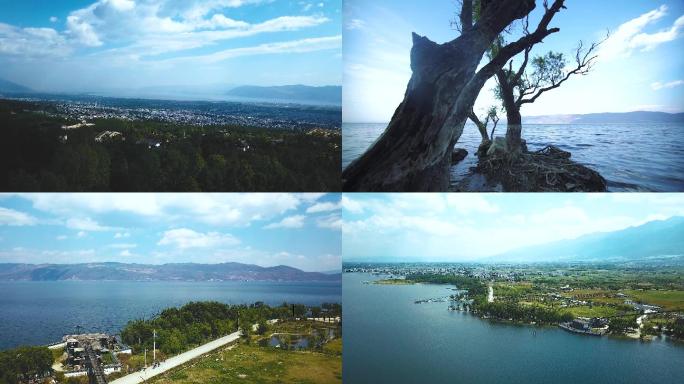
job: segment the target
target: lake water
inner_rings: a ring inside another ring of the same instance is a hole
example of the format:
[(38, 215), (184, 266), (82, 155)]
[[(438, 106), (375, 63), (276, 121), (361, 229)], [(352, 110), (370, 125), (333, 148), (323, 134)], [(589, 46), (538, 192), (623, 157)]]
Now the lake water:
[[(608, 191), (662, 191), (675, 192), (684, 191), (684, 124), (616, 124), (594, 125), (579, 124), (573, 125), (524, 125), (523, 136), (527, 141), (530, 150), (537, 150), (552, 144), (572, 153), (573, 159), (599, 172), (608, 182)], [(388, 124), (357, 124), (343, 123), (343, 168), (360, 155), (378, 138)], [(475, 153), (480, 142), (480, 136), (475, 126), (469, 123), (465, 128), (462, 136), (456, 146), (467, 149), (469, 153), (468, 157), (451, 169), (451, 185), (458, 183), (477, 162)], [(504, 135), (506, 127), (498, 126), (496, 135)]]
[(345, 306), (343, 375), (345, 383), (496, 383), (680, 383), (684, 373), (684, 344), (665, 341), (644, 342), (603, 337), (593, 337), (573, 334), (554, 327), (519, 326), (489, 322), (467, 313), (447, 310), (448, 302), (414, 304), (415, 300), (448, 296), (448, 286), (432, 285), (396, 286), (365, 284), (361, 282), (378, 278), (368, 274), (344, 273), (343, 278), (343, 301)]
[(325, 302), (341, 302), (341, 283), (285, 283), (263, 282), (138, 282), (116, 281), (59, 281), (55, 282), (0, 282), (0, 350), (20, 345), (44, 345), (61, 340), (63, 334), (74, 333), (78, 324), (86, 332), (104, 332), (116, 334), (129, 320), (151, 317), (167, 307), (183, 305), (191, 301), (213, 300), (230, 304), (247, 304), (262, 301), (270, 305), (278, 305), (284, 302), (319, 305)]

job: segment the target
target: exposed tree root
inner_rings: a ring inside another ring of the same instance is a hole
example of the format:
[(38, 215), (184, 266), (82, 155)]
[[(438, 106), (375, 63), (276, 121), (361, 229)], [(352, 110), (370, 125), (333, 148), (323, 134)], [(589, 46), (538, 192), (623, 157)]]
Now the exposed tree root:
[(587, 167), (570, 160), (571, 154), (554, 146), (548, 146), (543, 149), (535, 152), (525, 152), (516, 156), (509, 156), (505, 153), (496, 153), (485, 157), (481, 157), (475, 171), (485, 176), (489, 182), (496, 184), (500, 183), (505, 191), (516, 192), (528, 191), (533, 192), (601, 192), (606, 191), (606, 181), (599, 173)]

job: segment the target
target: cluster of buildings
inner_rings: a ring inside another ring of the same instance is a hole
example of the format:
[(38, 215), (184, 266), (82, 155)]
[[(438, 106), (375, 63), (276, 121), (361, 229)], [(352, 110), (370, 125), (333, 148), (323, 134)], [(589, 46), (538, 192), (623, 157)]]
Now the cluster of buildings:
[[(208, 126), (230, 125), (260, 127), (276, 129), (291, 129), (314, 130), (321, 126), (327, 129), (339, 130), (339, 122), (305, 114), (301, 116), (297, 111), (290, 108), (242, 105), (238, 108), (234, 107), (223, 110), (219, 108), (181, 108), (172, 102), (162, 106), (161, 102), (157, 102), (152, 106), (132, 107), (128, 105), (116, 106), (115, 102), (110, 100), (106, 105), (96, 102), (59, 101), (55, 102), (55, 106), (61, 116), (80, 121), (99, 119), (119, 119), (131, 121), (137, 120), (146, 121), (158, 121), (181, 125)], [(84, 125), (79, 125), (68, 128), (78, 128)]]
[(63, 341), (59, 346), (63, 346), (66, 356), (63, 364), (65, 377), (69, 377), (84, 376), (88, 375), (88, 370), (96, 368), (100, 370), (105, 374), (109, 374), (121, 371), (121, 365), (118, 360), (117, 354), (132, 354), (131, 349), (120, 344), (117, 339), (113, 336), (101, 333), (86, 334), (70, 335), (64, 336)]

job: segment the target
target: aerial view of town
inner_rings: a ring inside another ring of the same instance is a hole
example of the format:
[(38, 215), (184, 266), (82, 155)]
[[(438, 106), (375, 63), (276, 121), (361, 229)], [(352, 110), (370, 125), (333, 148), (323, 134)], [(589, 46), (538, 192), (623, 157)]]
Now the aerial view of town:
[(684, 231), (683, 200), (676, 193), (657, 196), (642, 194), (612, 198), (605, 194), (593, 196), (531, 195), (359, 194), (343, 196), (343, 295), (346, 308), (344, 378), (352, 382), (369, 383), (376, 381), (407, 383), (419, 382), (450, 383), (456, 378), (473, 383), (505, 382), (566, 383), (588, 380), (603, 382), (678, 382), (684, 372), (678, 362), (684, 358)]
[(309, 6), (261, 1), (244, 1), (92, 0), (79, 2), (30, 0), (0, 3), (0, 164), (0, 191), (55, 192), (100, 191), (229, 192), (333, 192), (341, 190), (341, 124), (342, 118), (341, 0), (335, 0)]
[(339, 191), (340, 147), (340, 107), (219, 102), (185, 102), (95, 98), (80, 98), (76, 100), (41, 101), (35, 100), (0, 100), (0, 121), (5, 139), (1, 143), (0, 190), (11, 191)]

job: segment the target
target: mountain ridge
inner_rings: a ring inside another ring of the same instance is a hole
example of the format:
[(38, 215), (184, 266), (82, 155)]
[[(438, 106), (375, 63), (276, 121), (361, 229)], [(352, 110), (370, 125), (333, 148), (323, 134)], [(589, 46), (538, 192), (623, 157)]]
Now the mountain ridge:
[(292, 101), (315, 101), (333, 103), (342, 103), (342, 86), (323, 86), (319, 87), (300, 85), (270, 86), (256, 86), (246, 85), (233, 88), (226, 93), (228, 95), (241, 97), (265, 99), (276, 99)]
[(680, 123), (684, 122), (684, 113), (675, 113), (644, 111), (633, 111), (631, 112), (611, 112), (584, 114), (567, 114), (528, 116), (523, 116), (523, 123), (528, 124), (601, 124), (634, 123)]
[(233, 262), (216, 264), (180, 263), (170, 263), (158, 265), (131, 263), (107, 262), (95, 263), (59, 264), (50, 264), (0, 263), (0, 280), (41, 281), (83, 280), (92, 281), (104, 280), (125, 281), (272, 281), (291, 282), (336, 281), (342, 278), (338, 275), (334, 275), (317, 272), (306, 272), (296, 268), (284, 265), (268, 267)]
[(684, 217), (676, 216), (665, 220), (656, 220), (616, 231), (592, 233), (572, 239), (561, 240), (517, 249), (483, 259), (487, 262), (544, 262), (567, 261), (625, 261), (644, 260), (655, 257), (684, 256)]

